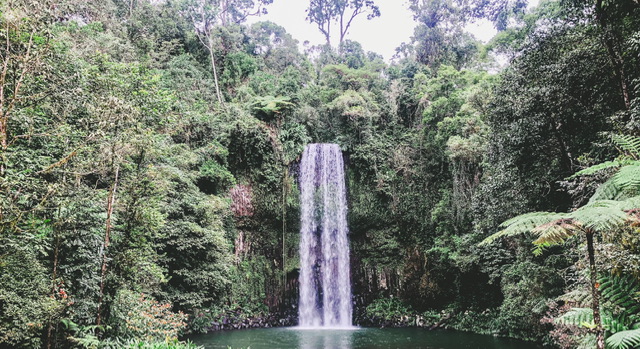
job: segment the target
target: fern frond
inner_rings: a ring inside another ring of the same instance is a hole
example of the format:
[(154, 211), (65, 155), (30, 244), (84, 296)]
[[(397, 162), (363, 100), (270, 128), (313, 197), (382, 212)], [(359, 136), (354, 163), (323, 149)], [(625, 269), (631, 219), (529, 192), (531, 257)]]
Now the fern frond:
[(596, 337), (595, 333), (588, 333), (583, 335), (576, 338), (577, 344), (576, 342), (577, 345), (575, 349), (592, 349), (596, 347)]
[(521, 232), (527, 232), (534, 228), (538, 226), (563, 217), (564, 213), (546, 212), (531, 212), (516, 216), (503, 222), (500, 227), (508, 229), (527, 229)]
[(499, 226), (503, 229), (496, 233), (491, 235), (483, 240), (479, 245), (483, 245), (488, 244), (501, 237), (508, 237), (523, 234), (531, 231), (537, 227), (555, 220), (562, 218), (564, 214), (549, 212), (531, 212), (514, 217), (504, 222)]
[(566, 179), (573, 179), (580, 176), (584, 176), (593, 175), (602, 171), (606, 169), (617, 168), (622, 166), (623, 164), (622, 162), (613, 160), (615, 161), (608, 161), (594, 165), (579, 171)]
[(551, 243), (544, 242), (540, 243), (534, 244), (534, 247), (532, 249), (532, 253), (536, 256), (541, 256), (547, 248), (557, 245), (556, 243)]
[(621, 331), (616, 333), (606, 339), (606, 343), (608, 348), (617, 349), (630, 349), (637, 348), (640, 344), (640, 329), (636, 329), (632, 330)]
[(628, 330), (630, 329), (629, 324), (629, 317), (626, 313), (622, 313), (615, 316), (608, 314), (603, 313), (601, 318), (602, 324), (604, 329), (611, 333), (615, 333)]
[(585, 288), (578, 288), (573, 290), (558, 297), (557, 299), (564, 302), (572, 305), (576, 305), (578, 307), (582, 307), (590, 305), (592, 301), (592, 293)]
[(610, 181), (606, 181), (606, 182), (598, 186), (596, 190), (590, 199), (588, 203), (596, 201), (612, 199), (616, 197), (619, 193), (619, 189), (614, 183)]
[(640, 159), (640, 137), (629, 135), (625, 135), (613, 134), (612, 137), (613, 142), (624, 152), (629, 156), (637, 160)]
[(554, 320), (556, 321), (554, 322), (566, 325), (583, 326), (587, 327), (594, 322), (592, 309), (588, 308), (572, 308), (571, 310)]
[(573, 219), (578, 222), (585, 228), (591, 229), (595, 231), (602, 232), (611, 231), (617, 228), (626, 222), (628, 216), (626, 212), (622, 209), (619, 201), (607, 200), (598, 200), (590, 203), (568, 214)]
[[(636, 195), (640, 193), (640, 161), (635, 161), (635, 163), (630, 165), (624, 166), (613, 176), (610, 180), (614, 181), (617, 187), (621, 188), (622, 194), (627, 194), (632, 193)], [(634, 196), (633, 194), (628, 196)], [(619, 197), (615, 198), (618, 199)]]
[(565, 218), (560, 218), (538, 226), (531, 231), (539, 237), (532, 243), (537, 245), (547, 247), (564, 243), (569, 238), (575, 235), (577, 226), (574, 224), (574, 220)]
[(604, 276), (599, 278), (600, 282), (600, 290), (602, 298), (608, 302), (621, 309), (623, 314), (625, 314), (627, 322), (626, 321), (627, 326), (638, 321), (640, 318), (640, 304), (633, 296), (640, 294), (640, 285), (635, 277), (630, 275), (622, 275), (620, 276)]
[(639, 196), (635, 196), (619, 201), (620, 208), (623, 210), (627, 210), (640, 209), (640, 194)]
[(590, 199), (590, 202), (601, 200), (618, 200), (634, 196), (640, 194), (640, 161), (632, 161), (627, 165), (621, 167), (619, 171), (603, 184), (599, 186), (594, 194)]

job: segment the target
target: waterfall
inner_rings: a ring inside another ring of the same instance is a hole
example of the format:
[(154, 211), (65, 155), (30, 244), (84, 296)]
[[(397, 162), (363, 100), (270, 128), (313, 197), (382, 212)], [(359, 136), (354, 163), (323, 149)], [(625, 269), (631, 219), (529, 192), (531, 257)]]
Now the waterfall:
[(343, 160), (339, 146), (335, 144), (309, 144), (304, 150), (300, 168), (301, 206), (300, 257), (300, 276), (299, 323), (301, 327), (352, 327), (352, 312), (348, 232), (347, 223), (347, 207)]

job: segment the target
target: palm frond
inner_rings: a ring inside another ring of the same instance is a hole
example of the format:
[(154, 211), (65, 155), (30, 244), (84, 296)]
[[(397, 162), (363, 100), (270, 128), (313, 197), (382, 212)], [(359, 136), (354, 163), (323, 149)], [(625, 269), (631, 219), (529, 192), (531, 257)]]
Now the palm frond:
[(613, 134), (612, 137), (613, 142), (624, 152), (629, 156), (635, 159), (640, 159), (640, 137), (629, 135), (625, 135)]
[(621, 331), (614, 334), (606, 339), (606, 343), (608, 348), (617, 349), (629, 349), (638, 348), (640, 345), (640, 329), (634, 329), (632, 330)]
[(488, 244), (501, 237), (508, 237), (523, 234), (531, 231), (537, 227), (555, 220), (562, 218), (564, 214), (549, 212), (532, 212), (517, 216), (503, 222), (499, 227), (504, 228), (498, 232), (491, 235), (483, 240), (480, 245)]

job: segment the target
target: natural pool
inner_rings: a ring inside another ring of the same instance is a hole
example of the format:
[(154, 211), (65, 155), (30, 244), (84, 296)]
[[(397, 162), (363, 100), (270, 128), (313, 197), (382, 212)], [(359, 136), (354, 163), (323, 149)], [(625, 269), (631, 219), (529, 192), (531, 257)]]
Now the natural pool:
[(215, 332), (210, 334), (192, 336), (188, 337), (196, 344), (203, 345), (206, 349), (219, 348), (283, 349), (295, 348), (306, 349), (384, 349), (396, 348), (435, 349), (538, 349), (542, 347), (531, 343), (463, 332), (439, 330), (432, 331), (416, 328), (402, 328), (384, 329), (372, 328), (340, 329), (304, 330), (292, 327), (284, 328), (257, 329)]

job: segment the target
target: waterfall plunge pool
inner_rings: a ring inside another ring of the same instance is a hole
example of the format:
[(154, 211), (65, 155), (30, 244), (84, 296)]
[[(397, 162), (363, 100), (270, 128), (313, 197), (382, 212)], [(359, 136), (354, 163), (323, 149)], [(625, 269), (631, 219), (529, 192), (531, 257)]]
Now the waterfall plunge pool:
[(297, 349), (374, 349), (401, 348), (430, 349), (536, 349), (540, 347), (535, 344), (525, 342), (461, 332), (438, 330), (433, 331), (416, 328), (398, 328), (384, 329), (351, 327), (352, 314), (348, 233), (346, 192), (343, 160), (339, 146), (335, 144), (308, 144), (303, 154), (300, 171), (301, 210), (300, 277), (299, 319), (303, 327), (253, 329), (213, 332), (209, 334), (188, 336), (193, 342), (206, 348)]
[(229, 348), (274, 349), (387, 349), (393, 348), (414, 349), (538, 349), (542, 347), (534, 343), (463, 332), (444, 330), (431, 330), (416, 328), (390, 328), (386, 329), (372, 328), (328, 329), (303, 329), (295, 327), (271, 328), (238, 330), (214, 332), (209, 334), (188, 336), (191, 341), (208, 349), (219, 348), (225, 349)]

